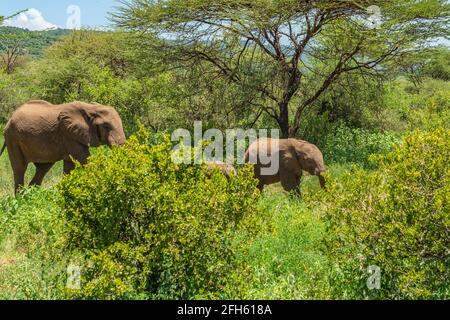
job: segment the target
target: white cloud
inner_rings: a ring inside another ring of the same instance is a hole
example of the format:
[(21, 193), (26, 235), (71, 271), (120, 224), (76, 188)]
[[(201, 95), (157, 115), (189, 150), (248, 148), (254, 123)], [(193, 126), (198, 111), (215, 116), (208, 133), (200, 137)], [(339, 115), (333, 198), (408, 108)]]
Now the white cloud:
[(11, 19), (5, 20), (3, 26), (8, 26), (21, 28), (28, 29), (34, 31), (40, 31), (50, 29), (56, 29), (57, 27), (56, 25), (49, 22), (45, 20), (42, 14), (39, 10), (33, 8), (26, 11)]

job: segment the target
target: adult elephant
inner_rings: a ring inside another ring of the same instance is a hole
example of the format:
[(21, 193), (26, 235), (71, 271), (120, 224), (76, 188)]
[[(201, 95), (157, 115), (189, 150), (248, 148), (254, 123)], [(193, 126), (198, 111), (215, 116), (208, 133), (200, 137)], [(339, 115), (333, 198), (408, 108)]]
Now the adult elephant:
[[(293, 191), (298, 194), (300, 193), (300, 183), (303, 170), (312, 175), (318, 176), (322, 188), (325, 188), (325, 178), (321, 175), (326, 169), (324, 162), (322, 153), (317, 146), (306, 141), (294, 139), (275, 139), (266, 138), (259, 139), (250, 145), (245, 155), (245, 159), (246, 163), (253, 163), (256, 177), (259, 181), (258, 188), (262, 191), (265, 185), (269, 185), (280, 181), (285, 191)], [(263, 171), (274, 165), (275, 161), (276, 167), (272, 172), (266, 173)]]
[(89, 155), (89, 147), (121, 145), (126, 141), (120, 116), (113, 107), (79, 102), (56, 105), (51, 104), (45, 101), (30, 101), (17, 109), (7, 124), (4, 131), (5, 144), (0, 154), (7, 148), (14, 175), (15, 189), (16, 194), (20, 187), (24, 185), (24, 176), (29, 163), (34, 163), (36, 167), (36, 174), (29, 185), (41, 185), (45, 175), (57, 161), (64, 160), (64, 174), (70, 173), (75, 167), (72, 158), (84, 165)]

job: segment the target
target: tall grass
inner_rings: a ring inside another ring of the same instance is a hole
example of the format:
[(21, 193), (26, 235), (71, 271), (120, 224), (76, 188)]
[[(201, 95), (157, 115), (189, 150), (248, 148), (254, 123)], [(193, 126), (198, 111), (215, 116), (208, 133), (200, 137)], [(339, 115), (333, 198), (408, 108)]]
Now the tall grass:
[(68, 259), (64, 253), (63, 246), (64, 232), (63, 234), (64, 222), (61, 212), (55, 203), (53, 191), (35, 188), (25, 190), (20, 196), (16, 197), (11, 196), (4, 198), (0, 201), (0, 299), (63, 299), (64, 283), (66, 276), (65, 270)]
[(271, 214), (272, 232), (261, 235), (254, 242), (247, 255), (242, 257), (249, 269), (251, 276), (244, 291), (244, 297), (250, 299), (328, 299), (327, 272), (327, 257), (320, 252), (320, 242), (322, 237), (323, 225), (318, 212), (310, 208), (300, 200), (287, 197), (282, 194), (267, 194), (260, 202), (261, 209)]
[[(66, 259), (61, 248), (63, 221), (59, 209), (53, 200), (54, 194), (49, 188), (62, 178), (62, 163), (56, 164), (45, 178), (43, 188), (28, 188), (18, 197), (13, 197), (14, 189), (13, 174), (6, 149), (4, 153), (0, 158), (0, 299), (57, 299), (62, 297), (62, 291), (65, 278), (65, 271)], [(35, 171), (34, 165), (30, 164), (26, 176), (26, 183), (31, 180)], [(4, 144), (3, 134), (0, 138), (0, 147)]]

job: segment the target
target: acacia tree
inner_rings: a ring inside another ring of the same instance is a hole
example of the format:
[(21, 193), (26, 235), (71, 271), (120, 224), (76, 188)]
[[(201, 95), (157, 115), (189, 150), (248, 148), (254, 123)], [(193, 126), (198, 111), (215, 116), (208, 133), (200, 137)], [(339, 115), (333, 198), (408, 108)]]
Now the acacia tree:
[(2, 67), (7, 74), (11, 74), (17, 66), (19, 59), (27, 53), (25, 46), (27, 39), (30, 36), (24, 31), (18, 31), (12, 33), (0, 32), (0, 63)]
[(207, 63), (219, 75), (241, 86), (244, 90), (253, 92), (259, 99), (250, 101), (248, 107), (255, 108), (255, 113), (265, 112), (278, 123), (283, 137), (293, 137), (299, 130), (303, 112), (315, 103), (326, 90), (344, 73), (358, 72), (368, 74), (378, 74), (383, 72), (382, 64), (400, 58), (407, 53), (421, 48), (428, 40), (442, 35), (448, 22), (448, 5), (445, 0), (362, 0), (358, 1), (332, 0), (131, 0), (122, 2), (122, 6), (112, 18), (120, 27), (135, 31), (143, 38), (150, 33), (152, 41), (143, 41), (142, 45), (150, 46), (163, 54), (162, 65), (189, 67), (194, 64)]
[[(19, 57), (25, 53), (24, 47), (24, 43), (25, 33), (23, 32), (19, 34), (17, 33), (13, 34), (0, 31), (0, 44), (1, 62), (5, 72), (9, 74), (12, 73)], [(0, 16), (0, 27), (4, 21), (12, 18), (27, 10), (23, 10), (8, 17)]]

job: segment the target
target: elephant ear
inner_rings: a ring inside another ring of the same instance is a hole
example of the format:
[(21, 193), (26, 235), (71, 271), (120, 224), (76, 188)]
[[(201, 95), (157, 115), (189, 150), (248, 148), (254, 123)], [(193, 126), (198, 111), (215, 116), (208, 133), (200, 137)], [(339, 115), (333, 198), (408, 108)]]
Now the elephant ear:
[(59, 114), (58, 119), (61, 130), (63, 134), (80, 143), (86, 146), (91, 146), (91, 125), (90, 125), (92, 121), (86, 111), (73, 107), (68, 110), (63, 111)]
[(291, 172), (298, 174), (303, 170), (302, 165), (302, 160), (304, 157), (304, 155), (298, 143), (293, 143), (283, 152), (282, 156), (282, 160), (281, 160), (285, 167), (287, 169)]
[(293, 144), (291, 144), (286, 150), (282, 151), (282, 157), (281, 161), (285, 165), (283, 166), (291, 172), (297, 174), (301, 173), (302, 169), (302, 168), (300, 160), (301, 154), (301, 150), (298, 150), (297, 146)]

